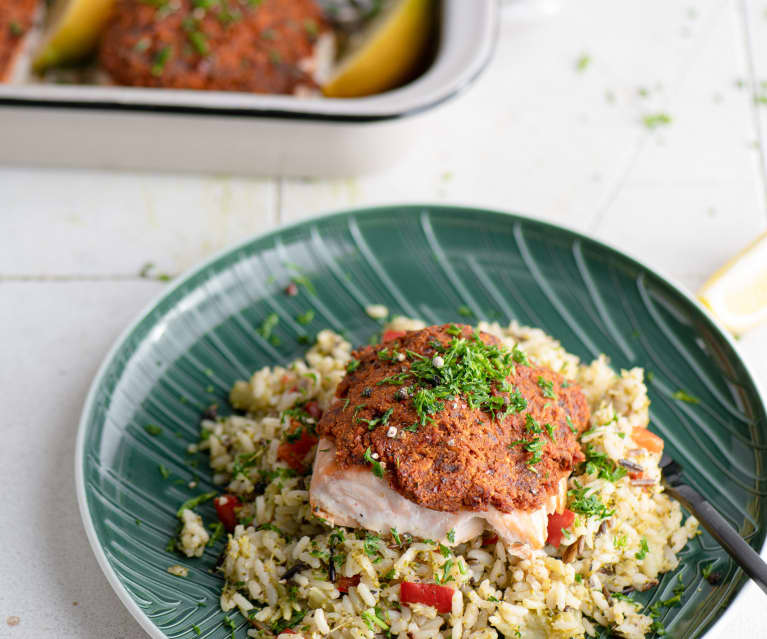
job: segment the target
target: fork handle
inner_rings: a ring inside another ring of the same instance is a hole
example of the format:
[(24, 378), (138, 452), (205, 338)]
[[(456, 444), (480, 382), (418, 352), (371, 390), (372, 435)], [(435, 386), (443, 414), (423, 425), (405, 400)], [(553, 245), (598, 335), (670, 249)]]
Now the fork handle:
[(767, 565), (760, 556), (703, 496), (686, 483), (672, 484), (667, 482), (666, 491), (679, 501), (682, 505), (696, 517), (701, 524), (731, 556), (751, 579), (767, 594)]

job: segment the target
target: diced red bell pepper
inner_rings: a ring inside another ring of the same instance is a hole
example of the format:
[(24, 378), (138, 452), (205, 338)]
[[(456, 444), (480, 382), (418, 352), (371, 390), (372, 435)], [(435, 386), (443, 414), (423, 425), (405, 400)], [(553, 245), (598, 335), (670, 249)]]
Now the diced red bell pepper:
[(664, 446), (664, 441), (662, 438), (645, 428), (636, 426), (632, 430), (631, 437), (638, 446), (647, 450), (653, 453), (662, 453)]
[(400, 587), (400, 600), (402, 604), (417, 603), (435, 607), (439, 613), (444, 614), (449, 613), (452, 608), (452, 598), (455, 591), (450, 587), (433, 584), (408, 582), (401, 582)]
[(644, 477), (644, 473), (641, 471), (632, 471), (628, 472), (630, 479), (635, 480), (640, 479)]
[(335, 584), (337, 589), (342, 593), (347, 593), (350, 587), (354, 586), (355, 587), (359, 585), (360, 581), (360, 575), (358, 574), (351, 577), (344, 577), (342, 576), (337, 578)]
[(481, 545), (483, 547), (493, 546), (497, 543), (499, 538), (497, 534), (484, 534)]
[(575, 513), (569, 509), (565, 509), (562, 513), (553, 513), (548, 516), (548, 523), (547, 530), (548, 532), (547, 543), (557, 547), (560, 545), (562, 537), (562, 529), (571, 526), (575, 518)]
[(301, 435), (297, 440), (290, 442), (285, 442), (279, 446), (277, 453), (278, 459), (287, 463), (290, 468), (300, 474), (304, 474), (307, 470), (305, 460), (308, 454), (317, 443), (319, 439), (310, 433), (307, 428), (303, 428)]
[(233, 532), (237, 522), (236, 513), (235, 511), (243, 505), (240, 500), (236, 495), (228, 494), (217, 496), (214, 500), (214, 504), (219, 519), (228, 532)]
[(319, 420), (322, 416), (322, 411), (319, 406), (318, 402), (314, 401), (310, 401), (305, 404), (304, 409), (310, 416), (316, 420)]
[(394, 340), (404, 336), (406, 332), (405, 331), (389, 330), (384, 331), (382, 335), (382, 343)]

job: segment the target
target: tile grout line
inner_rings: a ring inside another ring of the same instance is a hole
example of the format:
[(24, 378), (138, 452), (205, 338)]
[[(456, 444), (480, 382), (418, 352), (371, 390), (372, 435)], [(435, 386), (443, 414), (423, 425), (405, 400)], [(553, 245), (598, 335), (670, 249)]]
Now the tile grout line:
[(11, 274), (7, 275), (0, 275), (0, 285), (4, 283), (57, 283), (80, 282), (155, 282), (159, 284), (166, 284), (173, 280), (173, 276), (166, 280), (153, 277), (143, 277), (139, 275), (125, 274), (89, 275), (91, 274)]
[(276, 187), (276, 223), (277, 227), (281, 227), (283, 220), (283, 193), (285, 181), (285, 177), (279, 177), (275, 179)]
[(746, 0), (740, 0), (739, 18), (743, 39), (745, 64), (748, 82), (751, 115), (756, 136), (758, 159), (758, 172), (761, 183), (760, 197), (765, 218), (767, 223), (767, 161), (765, 157), (765, 141), (762, 134), (761, 124), (759, 114), (759, 106), (756, 100), (758, 82), (754, 60), (753, 41), (749, 20), (751, 14)]

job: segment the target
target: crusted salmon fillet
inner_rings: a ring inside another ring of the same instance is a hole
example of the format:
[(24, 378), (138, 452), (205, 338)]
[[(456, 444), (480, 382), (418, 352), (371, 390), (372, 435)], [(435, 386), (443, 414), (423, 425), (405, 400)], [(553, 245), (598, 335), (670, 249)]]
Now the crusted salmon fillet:
[(335, 399), (318, 424), (319, 441), (310, 490), (313, 513), (335, 524), (386, 532), (392, 528), (422, 537), (460, 544), (490, 528), (511, 547), (540, 549), (546, 543), (548, 514), (564, 509), (567, 477), (583, 458), (577, 438), (590, 419), (586, 399), (578, 387), (548, 369), (531, 366), (524, 354), (505, 351), (493, 336), (475, 333), (469, 326), (446, 325), (411, 331), (383, 345), (369, 346), (355, 352), (346, 377), (339, 385)]

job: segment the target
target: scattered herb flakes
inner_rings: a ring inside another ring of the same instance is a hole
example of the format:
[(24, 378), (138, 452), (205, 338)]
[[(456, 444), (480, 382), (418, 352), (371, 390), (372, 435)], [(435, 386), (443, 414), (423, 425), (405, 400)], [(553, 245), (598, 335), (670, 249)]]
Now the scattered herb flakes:
[(203, 32), (196, 30), (187, 33), (187, 37), (190, 42), (198, 54), (202, 56), (206, 56), (210, 52), (210, 48), (208, 44), (207, 38)]
[(318, 25), (316, 21), (311, 19), (306, 19), (303, 23), (303, 27), (307, 34), (311, 37), (315, 37), (319, 34), (319, 29)]
[(458, 308), (458, 313), (462, 316), (466, 317), (470, 317), (474, 316), (474, 314), (472, 310), (467, 306), (463, 305)]
[(534, 434), (539, 434), (543, 432), (542, 428), (537, 420), (529, 413), (525, 414), (525, 427), (528, 432)]
[(523, 447), (525, 451), (532, 453), (530, 459), (526, 462), (528, 466), (533, 466), (542, 460), (542, 452), (545, 445), (545, 440), (538, 438), (536, 438), (526, 443)]
[(19, 37), (24, 34), (24, 29), (19, 23), (15, 21), (11, 21), (8, 26), (10, 34), (15, 37)]
[(447, 559), (442, 566), (442, 576), (436, 576), (435, 581), (440, 584), (444, 584), (454, 579), (449, 573), (454, 563), (454, 559)]
[(642, 537), (640, 541), (640, 550), (635, 554), (635, 558), (640, 561), (644, 559), (647, 555), (649, 550), (648, 544), (646, 538)]
[(266, 339), (270, 339), (272, 336), (272, 332), (279, 322), (279, 317), (276, 313), (272, 313), (266, 317), (260, 326), (257, 330), (257, 333)]
[(384, 467), (382, 463), (376, 459), (373, 458), (371, 448), (369, 447), (365, 450), (364, 459), (365, 461), (371, 464), (372, 471), (375, 476), (381, 478), (384, 476)]
[(665, 113), (661, 112), (660, 113), (650, 114), (645, 114), (642, 118), (642, 122), (645, 127), (651, 130), (654, 130), (660, 127), (668, 125), (672, 122), (671, 116)]
[(199, 505), (216, 497), (217, 493), (216, 491), (210, 491), (212, 492), (203, 493), (184, 502), (179, 508), (177, 512), (177, 516), (180, 517), (183, 510), (187, 509), (192, 510)]
[(397, 545), (401, 545), (402, 541), (400, 536), (398, 532), (395, 528), (391, 528), (390, 531), (392, 537), (394, 541)]
[(224, 527), (223, 523), (219, 521), (214, 523), (209, 526), (213, 531), (207, 544), (208, 547), (212, 547), (215, 543), (224, 533)]
[(526, 366), (530, 366), (529, 360), (525, 352), (523, 351), (515, 344), (512, 349), (512, 359), (517, 363)]
[(542, 389), (543, 397), (550, 399), (557, 399), (557, 395), (553, 389), (553, 381), (547, 380), (541, 376), (539, 376), (537, 382), (538, 386)]
[(315, 312), (313, 309), (309, 309), (303, 313), (297, 316), (296, 319), (299, 324), (306, 325), (312, 322), (315, 316)]
[(153, 424), (148, 424), (144, 426), (144, 430), (151, 436), (156, 437), (162, 434), (163, 430), (160, 426)]
[(360, 615), (363, 620), (371, 631), (377, 632), (377, 627), (385, 631), (388, 631), (389, 627), (381, 615), (383, 614), (378, 607), (365, 610)]
[(600, 519), (605, 519), (613, 515), (614, 511), (608, 509), (596, 494), (588, 494), (590, 489), (582, 487), (577, 480), (573, 480), (576, 487), (567, 491), (570, 498), (569, 508), (575, 513), (584, 515), (588, 517), (596, 517)]
[(566, 422), (569, 428), (573, 434), (577, 434), (577, 429), (574, 425), (570, 416), (568, 414), (566, 417)]
[(166, 45), (157, 52), (154, 58), (151, 70), (152, 75), (156, 77), (162, 76), (165, 67), (168, 61), (172, 57), (173, 51), (173, 47), (170, 45)]
[(356, 359), (353, 358), (349, 360), (349, 361), (346, 368), (347, 372), (352, 372), (356, 370), (359, 366), (360, 365), (360, 361)]
[(170, 473), (168, 469), (162, 464), (158, 465), (158, 469), (163, 479), (168, 479), (170, 475)]
[(591, 475), (597, 475), (598, 478), (614, 482), (626, 476), (627, 470), (623, 467), (617, 464), (604, 453), (597, 450), (591, 443), (587, 444), (584, 452), (586, 456), (585, 467), (585, 472)]
[(192, 629), (197, 636), (201, 635), (201, 630), (199, 626), (193, 624)]
[(450, 543), (455, 543), (455, 529), (450, 529), (447, 534), (447, 538)]
[(585, 71), (589, 66), (591, 64), (591, 60), (590, 56), (584, 53), (577, 58), (575, 66), (577, 72), (581, 72)]
[(679, 390), (673, 393), (672, 397), (677, 400), (692, 404), (696, 404), (701, 403), (699, 399), (683, 390)]

